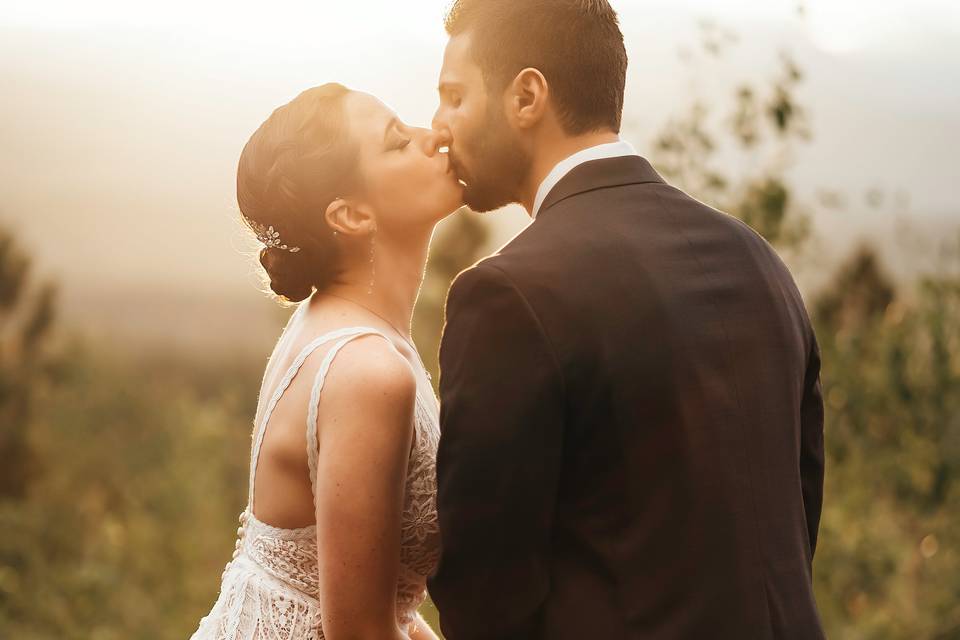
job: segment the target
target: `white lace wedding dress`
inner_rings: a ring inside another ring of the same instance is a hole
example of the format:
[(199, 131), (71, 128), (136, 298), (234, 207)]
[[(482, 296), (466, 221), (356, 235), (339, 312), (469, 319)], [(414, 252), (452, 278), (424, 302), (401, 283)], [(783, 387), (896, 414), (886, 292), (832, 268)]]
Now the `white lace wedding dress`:
[[(235, 551), (223, 573), (219, 595), (209, 614), (202, 619), (191, 640), (319, 640), (324, 638), (318, 600), (319, 584), (315, 525), (297, 529), (284, 529), (271, 526), (258, 520), (252, 510), (257, 461), (266, 428), (273, 410), (309, 355), (321, 347), (333, 343), (326, 352), (313, 385), (305, 432), (309, 470), (312, 486), (316, 474), (317, 406), (326, 375), (340, 349), (352, 340), (362, 336), (383, 334), (372, 328), (352, 327), (319, 336), (300, 352), (271, 395), (253, 434), (247, 507), (241, 514)], [(418, 383), (416, 403), (414, 443), (410, 454), (401, 529), (400, 571), (396, 595), (398, 621), (405, 628), (413, 621), (418, 608), (426, 596), (426, 577), (434, 570), (439, 551), (439, 535), (435, 503), (436, 468), (435, 464), (439, 433), (437, 399), (429, 385)], [(274, 352), (281, 352), (293, 327), (309, 305), (309, 299), (297, 307)], [(265, 400), (262, 388), (260, 403)]]

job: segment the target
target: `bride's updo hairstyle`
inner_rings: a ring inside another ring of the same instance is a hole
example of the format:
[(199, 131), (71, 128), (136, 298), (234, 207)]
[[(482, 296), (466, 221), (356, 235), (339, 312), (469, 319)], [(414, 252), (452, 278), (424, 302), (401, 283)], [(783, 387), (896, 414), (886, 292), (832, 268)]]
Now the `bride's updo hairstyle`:
[(246, 223), (255, 233), (271, 227), (281, 246), (264, 246), (259, 255), (260, 261), (270, 280), (270, 288), (279, 296), (291, 302), (298, 302), (310, 296), (314, 289), (323, 290), (339, 274), (340, 254), (333, 232), (325, 220), (326, 208), (337, 198), (353, 192), (358, 186), (358, 146), (351, 141), (344, 103), (351, 90), (339, 84), (329, 83), (303, 92), (287, 104), (277, 108), (249, 139), (240, 156), (237, 175), (237, 200)]

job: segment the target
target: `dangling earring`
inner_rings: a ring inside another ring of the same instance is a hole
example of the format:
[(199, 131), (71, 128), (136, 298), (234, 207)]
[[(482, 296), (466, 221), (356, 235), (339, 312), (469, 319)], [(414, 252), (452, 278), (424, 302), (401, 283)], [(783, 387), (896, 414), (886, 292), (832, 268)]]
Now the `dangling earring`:
[(375, 282), (376, 271), (375, 260), (375, 242), (376, 230), (374, 230), (370, 238), (370, 257), (369, 261), (371, 274), (367, 294), (372, 295)]
[[(332, 232), (333, 237), (336, 241), (339, 237), (338, 230), (334, 229)], [(333, 199), (334, 202), (343, 199), (339, 196), (338, 196)]]

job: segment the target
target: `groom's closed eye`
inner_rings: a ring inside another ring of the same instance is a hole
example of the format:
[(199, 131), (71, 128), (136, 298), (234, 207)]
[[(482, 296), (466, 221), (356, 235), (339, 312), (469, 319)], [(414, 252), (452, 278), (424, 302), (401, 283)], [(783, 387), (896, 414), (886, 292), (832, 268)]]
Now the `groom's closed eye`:
[(441, 102), (445, 102), (454, 107), (459, 107), (462, 100), (461, 92), (449, 84), (445, 83), (438, 88), (440, 95)]

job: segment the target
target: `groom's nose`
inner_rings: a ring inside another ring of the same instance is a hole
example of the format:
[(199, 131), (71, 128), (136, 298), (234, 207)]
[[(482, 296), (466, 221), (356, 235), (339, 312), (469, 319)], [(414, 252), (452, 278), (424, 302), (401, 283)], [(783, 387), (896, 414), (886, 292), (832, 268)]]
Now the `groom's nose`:
[(448, 146), (453, 140), (449, 125), (443, 113), (443, 107), (441, 106), (436, 111), (431, 122), (431, 126), (433, 130), (439, 133), (443, 133), (448, 139), (446, 143)]
[(428, 156), (432, 156), (436, 154), (441, 147), (449, 146), (450, 140), (449, 132), (440, 130), (424, 129), (424, 149)]

